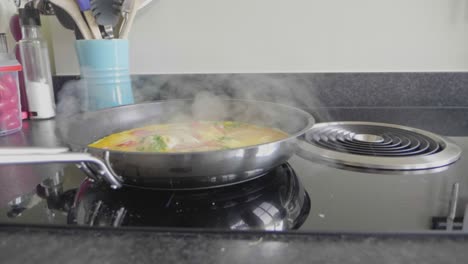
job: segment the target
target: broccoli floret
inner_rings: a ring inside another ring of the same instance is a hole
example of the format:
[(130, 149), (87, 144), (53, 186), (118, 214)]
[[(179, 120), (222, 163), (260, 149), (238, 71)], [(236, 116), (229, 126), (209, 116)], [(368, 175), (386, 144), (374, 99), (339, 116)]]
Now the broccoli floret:
[(150, 148), (151, 151), (163, 151), (167, 150), (167, 145), (162, 136), (157, 135), (153, 135), (155, 136), (152, 136), (152, 141), (153, 141), (149, 148)]

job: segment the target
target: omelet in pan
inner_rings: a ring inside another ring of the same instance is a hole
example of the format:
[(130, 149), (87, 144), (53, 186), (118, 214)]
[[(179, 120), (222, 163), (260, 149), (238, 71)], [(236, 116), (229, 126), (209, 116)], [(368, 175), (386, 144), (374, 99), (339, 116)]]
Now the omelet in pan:
[(89, 145), (90, 147), (97, 148), (121, 151), (138, 152), (162, 152), (167, 153), (208, 151), (239, 148), (272, 142), (283, 139), (288, 137), (288, 134), (276, 129), (259, 126), (241, 122), (227, 121), (197, 121), (199, 122), (159, 124), (142, 127), (109, 135)]

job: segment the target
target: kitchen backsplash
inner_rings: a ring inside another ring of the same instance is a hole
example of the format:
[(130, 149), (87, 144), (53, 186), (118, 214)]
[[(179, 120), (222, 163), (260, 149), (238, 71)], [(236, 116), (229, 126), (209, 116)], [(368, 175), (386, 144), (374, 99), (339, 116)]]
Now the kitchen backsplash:
[[(296, 105), (303, 108), (326, 107), (468, 107), (468, 73), (445, 73), (292, 73), (270, 74), (192, 74), (158, 75), (133, 75), (133, 86), (137, 102), (166, 99), (185, 98), (191, 98), (202, 92), (208, 92), (217, 96), (235, 98), (272, 101)], [(57, 92), (67, 80), (79, 78), (76, 76), (56, 76), (54, 81)]]
[[(258, 0), (241, 0), (231, 1), (209, 0), (186, 1), (182, 0), (155, 0), (139, 12), (129, 36), (130, 48), (130, 69), (133, 74), (237, 73), (318, 72), (427, 72), (468, 71), (468, 0), (404, 0), (382, 1), (359, 0), (347, 1), (300, 0), (284, 1)], [(55, 57), (57, 75), (78, 75), (78, 66), (75, 54), (73, 33), (63, 28), (54, 18), (49, 22)]]

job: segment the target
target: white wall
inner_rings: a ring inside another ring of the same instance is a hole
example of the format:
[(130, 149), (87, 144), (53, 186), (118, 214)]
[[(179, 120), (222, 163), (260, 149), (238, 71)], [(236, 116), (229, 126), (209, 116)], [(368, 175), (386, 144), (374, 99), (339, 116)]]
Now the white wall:
[[(130, 37), (132, 72), (141, 74), (168, 73), (269, 72), (335, 72), (388, 71), (468, 71), (468, 0), (277, 0), (161, 0), (157, 3), (151, 4), (139, 14)], [(57, 74), (78, 74), (76, 59), (73, 54), (72, 35), (55, 24), (54, 44)]]

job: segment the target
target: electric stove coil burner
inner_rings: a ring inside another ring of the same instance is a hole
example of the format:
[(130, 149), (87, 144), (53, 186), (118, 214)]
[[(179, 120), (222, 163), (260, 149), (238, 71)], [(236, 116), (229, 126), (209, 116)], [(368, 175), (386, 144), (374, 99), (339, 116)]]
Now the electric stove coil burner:
[(311, 140), (317, 145), (327, 149), (354, 154), (374, 156), (407, 156), (430, 155), (442, 151), (444, 147), (441, 143), (434, 139), (422, 134), (415, 132), (398, 128), (380, 126), (364, 125), (345, 125), (338, 127), (325, 127), (313, 129)]
[(397, 170), (407, 170), (430, 169), (445, 166), (454, 162), (460, 157), (461, 150), (458, 146), (443, 138), (427, 131), (403, 126), (382, 123), (362, 122), (333, 122), (329, 123), (320, 123), (314, 126), (304, 137), (309, 144), (300, 150), (299, 156), (308, 156), (312, 155), (322, 160), (339, 164), (372, 169)]

